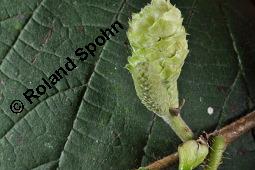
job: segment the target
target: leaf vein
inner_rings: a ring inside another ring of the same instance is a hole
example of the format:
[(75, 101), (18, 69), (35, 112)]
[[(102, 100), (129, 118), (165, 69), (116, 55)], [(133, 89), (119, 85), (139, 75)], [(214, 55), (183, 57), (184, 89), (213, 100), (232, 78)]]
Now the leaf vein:
[[(10, 47), (4, 56), (4, 58), (9, 54), (11, 50), (15, 45), (20, 38), (21, 34), (22, 36), (23, 31), (29, 23), (33, 17), (34, 15), (39, 9), (41, 5), (45, 0), (42, 0), (32, 13), (31, 15), (21, 30), (19, 34), (13, 42), (11, 46), (11, 49)], [(2, 65), (2, 61), (0, 64), (1, 65)]]

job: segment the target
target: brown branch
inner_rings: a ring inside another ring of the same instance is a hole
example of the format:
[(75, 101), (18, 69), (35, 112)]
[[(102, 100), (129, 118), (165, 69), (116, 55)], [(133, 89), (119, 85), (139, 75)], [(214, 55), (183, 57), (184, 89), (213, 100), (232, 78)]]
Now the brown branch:
[[(219, 135), (224, 137), (227, 144), (229, 144), (234, 141), (243, 134), (255, 127), (255, 111), (254, 111), (244, 116), (230, 124), (217, 131), (210, 133), (209, 136), (212, 136)], [(145, 169), (152, 170), (161, 170), (167, 167), (169, 167), (173, 165), (178, 162), (178, 153), (176, 152), (166, 157), (151, 164), (146, 167), (145, 168)]]
[(255, 127), (255, 111), (254, 111), (244, 116), (230, 124), (226, 126), (221, 129), (210, 134), (211, 135), (220, 135), (224, 137), (227, 144), (228, 144), (234, 141), (243, 134)]
[(177, 152), (172, 154), (168, 156), (167, 156), (162, 159), (155, 162), (151, 164), (146, 167), (145, 168), (145, 169), (152, 170), (158, 170), (163, 169), (175, 164), (175, 162), (176, 164), (179, 158), (178, 159), (178, 154)]

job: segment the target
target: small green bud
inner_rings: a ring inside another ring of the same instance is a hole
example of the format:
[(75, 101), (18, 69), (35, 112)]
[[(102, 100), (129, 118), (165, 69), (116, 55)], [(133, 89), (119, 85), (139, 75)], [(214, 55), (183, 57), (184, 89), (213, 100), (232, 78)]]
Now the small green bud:
[(191, 170), (195, 168), (204, 161), (204, 160), (208, 154), (209, 151), (208, 146), (207, 144), (199, 142), (194, 140), (192, 140), (185, 142), (185, 143), (178, 147), (179, 163), (179, 170)]

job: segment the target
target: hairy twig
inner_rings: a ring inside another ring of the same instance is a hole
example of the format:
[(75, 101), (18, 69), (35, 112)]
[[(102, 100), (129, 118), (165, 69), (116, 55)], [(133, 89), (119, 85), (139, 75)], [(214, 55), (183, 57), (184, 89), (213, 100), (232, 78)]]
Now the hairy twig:
[(230, 143), (234, 141), (243, 134), (255, 127), (255, 111), (254, 111), (244, 116), (228, 125), (219, 130), (214, 132), (209, 135), (211, 135), (216, 136), (214, 135), (222, 136), (225, 138), (225, 142), (229, 144)]
[[(228, 125), (227, 125), (221, 129), (213, 132), (209, 134), (209, 138), (211, 136), (222, 136), (227, 144), (229, 144), (234, 141), (243, 134), (255, 127), (255, 111), (254, 111), (244, 116), (239, 119)], [(178, 162), (178, 153), (176, 152), (166, 157), (151, 164), (146, 167), (145, 168), (145, 169), (152, 170), (161, 170), (165, 168), (173, 165)]]
[(145, 169), (152, 170), (157, 170), (169, 167), (169, 166), (173, 165), (179, 160), (178, 153), (176, 152), (172, 154), (163, 158), (163, 159), (157, 161), (151, 164), (146, 167), (145, 168)]

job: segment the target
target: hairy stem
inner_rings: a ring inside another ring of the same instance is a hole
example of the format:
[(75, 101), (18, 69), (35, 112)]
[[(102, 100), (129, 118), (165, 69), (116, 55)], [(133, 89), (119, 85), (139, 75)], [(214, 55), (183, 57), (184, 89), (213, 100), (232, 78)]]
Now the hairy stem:
[[(243, 134), (255, 127), (255, 111), (254, 111), (226, 126), (221, 129), (210, 134), (208, 135), (211, 136), (221, 136), (224, 138), (226, 146), (235, 140)], [(151, 164), (146, 167), (145, 168), (149, 170), (161, 170), (174, 164), (178, 162), (178, 153), (174, 153), (166, 157)]]
[(212, 139), (212, 143), (209, 156), (207, 163), (207, 164), (204, 170), (217, 170), (219, 166), (221, 163), (222, 157), (227, 145), (226, 146), (225, 139), (225, 138), (221, 136), (214, 136)]

